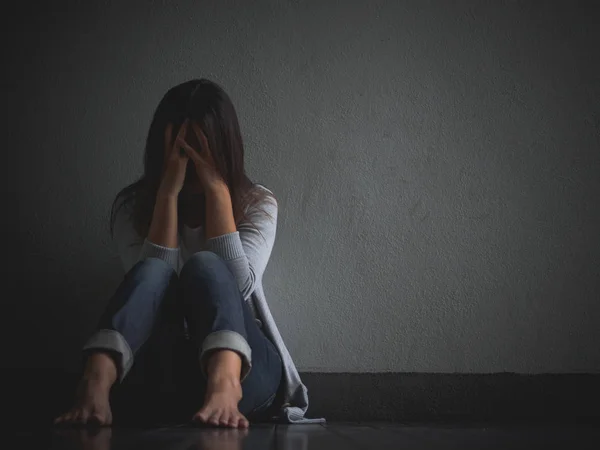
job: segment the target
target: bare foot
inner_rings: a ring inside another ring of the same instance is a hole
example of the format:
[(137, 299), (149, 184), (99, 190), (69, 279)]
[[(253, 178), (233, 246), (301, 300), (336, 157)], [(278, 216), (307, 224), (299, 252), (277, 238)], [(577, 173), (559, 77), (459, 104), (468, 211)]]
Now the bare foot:
[(55, 419), (54, 425), (73, 424), (79, 424), (110, 425), (112, 422), (112, 413), (109, 402), (110, 385), (96, 380), (84, 379), (80, 381), (77, 394), (77, 400), (75, 405), (71, 410)]
[(249, 421), (239, 412), (238, 403), (242, 397), (242, 389), (239, 380), (226, 378), (218, 380), (209, 380), (203, 407), (195, 414), (192, 420), (217, 426), (222, 426), (234, 428), (249, 428)]

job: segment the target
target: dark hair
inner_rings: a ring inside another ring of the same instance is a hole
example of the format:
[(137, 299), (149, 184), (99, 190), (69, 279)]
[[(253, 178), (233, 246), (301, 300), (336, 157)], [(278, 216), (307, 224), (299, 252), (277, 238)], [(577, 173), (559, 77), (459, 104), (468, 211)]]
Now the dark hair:
[[(144, 173), (138, 180), (119, 191), (111, 207), (110, 220), (110, 235), (114, 238), (114, 225), (118, 210), (127, 204), (130, 208), (132, 224), (142, 240), (147, 236), (152, 218), (157, 191), (161, 181), (165, 151), (165, 131), (168, 124), (173, 123), (172, 135), (173, 140), (186, 117), (198, 124), (206, 136), (214, 158), (216, 166), (227, 185), (232, 199), (233, 213), (236, 225), (245, 220), (252, 222), (245, 214), (246, 207), (257, 204), (263, 199), (272, 195), (268, 192), (256, 187), (245, 173), (244, 166), (244, 147), (236, 111), (227, 93), (216, 83), (206, 79), (194, 79), (178, 85), (168, 90), (156, 108), (146, 140), (144, 160)], [(181, 207), (177, 213), (181, 218)], [(188, 168), (193, 167), (193, 163), (189, 163)], [(119, 198), (123, 201), (117, 205)]]

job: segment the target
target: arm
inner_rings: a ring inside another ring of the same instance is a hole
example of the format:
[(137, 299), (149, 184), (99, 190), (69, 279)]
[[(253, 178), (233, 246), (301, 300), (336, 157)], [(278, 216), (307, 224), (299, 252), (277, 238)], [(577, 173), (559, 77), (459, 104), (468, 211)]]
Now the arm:
[(177, 196), (165, 195), (158, 194), (155, 204), (152, 221), (149, 230), (147, 240), (154, 244), (165, 248), (174, 249), (178, 248), (178, 234), (177, 229), (178, 225), (177, 208)]
[(172, 143), (172, 123), (168, 124), (165, 130), (165, 140), (163, 168), (160, 184), (156, 194), (152, 217), (147, 236), (142, 245), (139, 256), (138, 261), (149, 257), (160, 258), (168, 263), (179, 274), (178, 225), (177, 209), (178, 197), (184, 183), (187, 165), (189, 158), (180, 153), (179, 141), (186, 132), (189, 119), (186, 119), (177, 134), (176, 143)]
[(226, 185), (222, 184), (205, 192), (206, 204), (206, 234), (206, 240), (237, 231), (233, 214), (232, 204), (229, 190)]
[(241, 223), (236, 231), (230, 197), (222, 191), (207, 198), (206, 209), (206, 240), (207, 249), (219, 255), (226, 263), (234, 275), (238, 283), (238, 287), (245, 300), (249, 298), (254, 290), (256, 281), (261, 279), (267, 265), (274, 243), (276, 232), (278, 207), (274, 197), (267, 200), (260, 206), (271, 215), (273, 219), (267, 216), (260, 210), (253, 208), (247, 212), (248, 217), (254, 222), (260, 233), (254, 227), (250, 222)]

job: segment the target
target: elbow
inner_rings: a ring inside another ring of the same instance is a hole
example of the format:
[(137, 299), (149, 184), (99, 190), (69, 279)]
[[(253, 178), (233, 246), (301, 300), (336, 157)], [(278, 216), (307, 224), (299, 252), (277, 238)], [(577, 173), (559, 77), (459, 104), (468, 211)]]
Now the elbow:
[(249, 275), (246, 279), (242, 284), (240, 290), (242, 294), (244, 301), (247, 301), (251, 296), (255, 289), (256, 285), (256, 276), (252, 268), (250, 268)]

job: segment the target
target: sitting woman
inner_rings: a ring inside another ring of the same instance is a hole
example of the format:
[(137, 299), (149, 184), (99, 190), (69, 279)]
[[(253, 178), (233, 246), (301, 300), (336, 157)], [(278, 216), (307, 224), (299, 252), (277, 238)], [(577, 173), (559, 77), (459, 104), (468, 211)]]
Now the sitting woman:
[[(203, 79), (187, 81), (169, 90), (158, 105), (147, 136), (143, 176), (118, 193), (111, 209), (111, 232), (126, 274), (110, 300), (97, 329), (84, 346), (84, 369), (77, 391), (77, 399), (72, 409), (56, 419), (54, 424), (91, 424), (108, 425), (112, 424), (111, 395), (114, 384), (126, 389), (125, 379), (155, 382), (157, 392), (172, 386), (185, 397), (195, 402), (186, 420), (217, 426), (249, 427), (249, 420), (258, 417), (291, 423), (316, 423), (325, 420), (303, 418), (309, 403), (307, 393), (270, 312), (262, 287), (262, 278), (274, 244), (277, 216), (277, 203), (271, 191), (249, 179), (244, 170), (244, 149), (236, 112), (227, 94), (216, 83)], [(182, 343), (194, 353), (180, 351)]]

